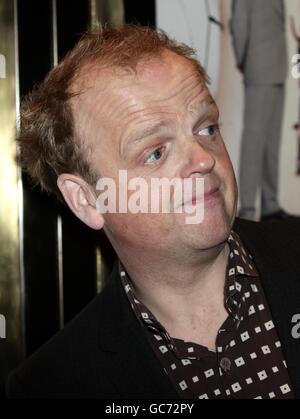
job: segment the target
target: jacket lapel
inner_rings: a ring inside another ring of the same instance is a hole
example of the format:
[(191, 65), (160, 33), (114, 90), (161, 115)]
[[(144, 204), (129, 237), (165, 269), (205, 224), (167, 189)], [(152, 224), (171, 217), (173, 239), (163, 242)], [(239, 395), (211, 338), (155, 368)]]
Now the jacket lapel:
[(295, 325), (292, 321), (295, 314), (300, 314), (300, 268), (296, 268), (295, 256), (290, 248), (283, 248), (279, 237), (272, 241), (272, 248), (269, 247), (270, 237), (265, 237), (264, 232), (257, 223), (257, 228), (251, 223), (250, 229), (244, 230), (241, 225), (235, 225), (235, 229), (240, 235), (243, 242), (252, 255), (261, 280), (279, 338), (282, 345), (282, 349), (287, 365), (295, 397), (300, 399), (300, 339), (295, 339), (292, 335), (292, 330)]
[(122, 286), (121, 282), (118, 276), (118, 269), (116, 264), (106, 289), (104, 292), (106, 302), (103, 308), (103, 312), (100, 316), (99, 337), (99, 345), (101, 350), (107, 353), (108, 366), (107, 366), (108, 372), (114, 381), (113, 385), (117, 388), (121, 398), (156, 398), (173, 399), (179, 397), (165, 373), (160, 363), (150, 345), (143, 329), (136, 318), (131, 308)]

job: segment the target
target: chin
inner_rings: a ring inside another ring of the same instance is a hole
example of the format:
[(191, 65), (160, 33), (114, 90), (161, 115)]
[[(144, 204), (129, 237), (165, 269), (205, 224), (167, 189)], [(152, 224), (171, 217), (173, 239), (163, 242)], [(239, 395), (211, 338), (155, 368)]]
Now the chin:
[(231, 231), (234, 218), (234, 215), (230, 216), (224, 211), (206, 211), (204, 219), (202, 223), (198, 224), (185, 225), (184, 230), (185, 228), (186, 238), (194, 246), (204, 249), (212, 248), (219, 245), (227, 240), (229, 236)]

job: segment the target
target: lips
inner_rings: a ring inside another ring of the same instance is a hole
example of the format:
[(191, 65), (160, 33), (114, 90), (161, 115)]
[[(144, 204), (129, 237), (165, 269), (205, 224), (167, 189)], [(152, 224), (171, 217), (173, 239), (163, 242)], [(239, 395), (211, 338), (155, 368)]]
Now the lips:
[(214, 196), (215, 195), (219, 192), (219, 188), (215, 188), (211, 189), (208, 191), (204, 193), (204, 199), (207, 199)]
[(205, 191), (203, 196), (193, 196), (192, 200), (190, 200), (186, 202), (183, 203), (183, 205), (195, 205), (198, 203), (202, 203), (204, 199), (204, 202), (209, 201), (217, 197), (219, 190), (220, 189), (216, 187)]

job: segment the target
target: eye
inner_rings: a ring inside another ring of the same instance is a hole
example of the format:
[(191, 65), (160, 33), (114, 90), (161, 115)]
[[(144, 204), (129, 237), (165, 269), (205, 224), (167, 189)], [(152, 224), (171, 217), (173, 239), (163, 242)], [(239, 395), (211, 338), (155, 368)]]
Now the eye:
[(218, 125), (211, 125), (197, 132), (197, 135), (204, 136), (211, 136), (211, 137), (215, 135), (217, 131)]
[(154, 163), (161, 160), (163, 156), (163, 153), (164, 147), (160, 147), (156, 149), (148, 155), (145, 161), (145, 163)]

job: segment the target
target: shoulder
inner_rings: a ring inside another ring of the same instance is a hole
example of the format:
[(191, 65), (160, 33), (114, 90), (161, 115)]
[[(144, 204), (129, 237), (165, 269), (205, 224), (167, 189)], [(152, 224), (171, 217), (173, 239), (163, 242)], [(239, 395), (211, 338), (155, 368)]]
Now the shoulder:
[(278, 258), (278, 260), (294, 260), (300, 267), (300, 222), (296, 219), (292, 221), (272, 222), (263, 223), (261, 222), (254, 222), (238, 219), (236, 219), (233, 229), (239, 234), (244, 244), (252, 253), (266, 255), (266, 257), (272, 255), (273, 259)]
[[(32, 355), (16, 370), (11, 374), (7, 382), (6, 391), (8, 398), (31, 398), (48, 397), (52, 398), (61, 397), (83, 397), (89, 390), (83, 387), (85, 382), (85, 376), (88, 372), (92, 377), (95, 364), (102, 371), (101, 364), (105, 365), (105, 358), (99, 348), (100, 332), (100, 322), (111, 294), (109, 286), (100, 294), (80, 313), (66, 326)], [(105, 322), (110, 322), (107, 318)], [(97, 380), (101, 382), (101, 377)]]
[(298, 237), (299, 240), (300, 232), (300, 218), (289, 221), (273, 222), (255, 222), (241, 219), (237, 218), (234, 224), (234, 228), (242, 234), (247, 234), (251, 236), (260, 236), (262, 235), (270, 237), (274, 235), (278, 237), (284, 238)]

